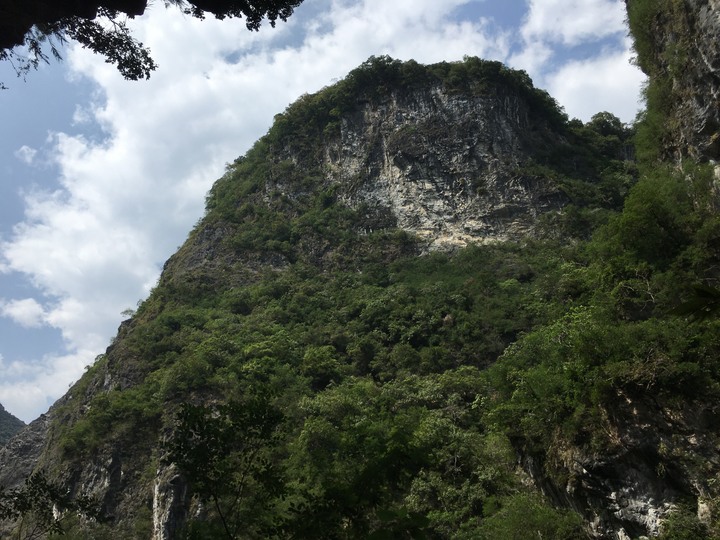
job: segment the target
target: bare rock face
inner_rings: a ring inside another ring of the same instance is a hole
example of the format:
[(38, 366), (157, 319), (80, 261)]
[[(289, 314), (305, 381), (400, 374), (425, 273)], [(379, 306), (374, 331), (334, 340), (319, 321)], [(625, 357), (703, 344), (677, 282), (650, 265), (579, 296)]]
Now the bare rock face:
[(49, 424), (51, 420), (50, 413), (41, 416), (29, 424), (8, 441), (6, 445), (0, 448), (0, 486), (7, 487), (14, 487), (20, 485), (32, 472), (43, 449)]
[(3, 406), (0, 403), (0, 446), (4, 445), (11, 437), (25, 426), (25, 423), (20, 420), (5, 410)]
[(572, 508), (584, 516), (593, 536), (600, 539), (626, 540), (660, 534), (663, 521), (682, 502), (694, 497), (702, 521), (703, 501), (712, 500), (716, 495), (712, 480), (720, 469), (720, 458), (717, 451), (719, 441), (717, 428), (720, 423), (720, 407), (703, 403), (686, 403), (670, 408), (648, 398), (619, 394), (612, 410), (606, 410), (606, 430), (613, 441), (612, 446), (601, 452), (591, 452), (572, 445), (559, 445), (544, 459), (550, 459), (556, 469), (562, 471), (561, 479), (548, 480), (541, 462), (534, 456), (525, 456), (522, 464), (541, 489), (559, 505)]
[(395, 92), (381, 105), (367, 105), (358, 112), (343, 119), (340, 140), (327, 148), (325, 167), (330, 178), (341, 186), (341, 200), (352, 207), (366, 207), (389, 210), (396, 220), (397, 227), (414, 234), (426, 242), (429, 249), (452, 249), (472, 243), (484, 243), (526, 237), (532, 234), (537, 217), (547, 211), (560, 209), (568, 200), (556, 187), (521, 173), (519, 169), (529, 156), (528, 135), (535, 128), (526, 103), (517, 95), (480, 95), (454, 94), (436, 86), (428, 91)]
[(185, 521), (187, 512), (188, 492), (187, 485), (182, 476), (174, 465), (164, 465), (158, 469), (153, 491), (153, 527), (152, 540), (171, 540), (176, 537)]
[(677, 161), (686, 156), (702, 162), (720, 160), (720, 0), (682, 0), (678, 2), (659, 2), (656, 14), (647, 20), (633, 21), (633, 0), (626, 0), (631, 16), (631, 28), (634, 22), (645, 36), (646, 43), (639, 55), (639, 62), (644, 71), (663, 86), (664, 106), (668, 108), (668, 116), (664, 126), (669, 132), (663, 141), (666, 156)]
[(681, 75), (673, 78), (674, 90), (685, 97), (679, 103), (676, 117), (679, 123), (679, 146), (686, 149), (691, 157), (702, 160), (720, 160), (720, 0), (687, 0), (688, 17), (688, 34), (695, 37), (689, 40), (690, 45)]

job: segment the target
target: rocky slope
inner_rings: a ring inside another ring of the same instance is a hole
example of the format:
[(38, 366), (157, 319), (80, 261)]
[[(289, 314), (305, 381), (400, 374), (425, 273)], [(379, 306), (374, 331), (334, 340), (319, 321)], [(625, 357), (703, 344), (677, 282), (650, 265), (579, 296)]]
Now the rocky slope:
[[(672, 405), (642, 396), (619, 394), (617, 401), (607, 413), (612, 419), (605, 424), (611, 444), (601, 452), (563, 442), (563, 447), (552, 451), (550, 456), (543, 453), (540, 458), (530, 453), (524, 456), (524, 466), (544, 492), (560, 505), (573, 508), (584, 515), (594, 537), (624, 540), (659, 535), (663, 529), (663, 523), (679, 509), (689, 505), (703, 523), (712, 523), (717, 492), (713, 480), (720, 470), (720, 461), (717, 449), (719, 443), (720, 409), (714, 404), (700, 400)], [(556, 476), (550, 480), (546, 463), (547, 459), (553, 460), (552, 470)], [(716, 538), (703, 533), (696, 538)]]
[(464, 246), (473, 242), (490, 242), (532, 235), (538, 216), (551, 210), (560, 210), (569, 200), (559, 188), (545, 179), (522, 174), (520, 166), (528, 161), (533, 152), (531, 132), (542, 127), (532, 122), (530, 108), (521, 96), (511, 94), (482, 96), (454, 95), (439, 87), (417, 91), (393, 93), (387, 101), (377, 105), (369, 105), (342, 120), (340, 141), (328, 147), (323, 165), (331, 182), (341, 186), (341, 200), (353, 208), (364, 206), (386, 212), (394, 218), (397, 227), (414, 234), (427, 243), (429, 249), (445, 249)]
[(6, 411), (0, 403), (0, 446), (4, 445), (12, 436), (25, 426), (24, 422), (23, 422)]
[(666, 154), (676, 161), (686, 157), (702, 161), (711, 160), (720, 161), (720, 44), (720, 3), (716, 0), (695, 0), (648, 2), (644, 0), (626, 0), (640, 67), (651, 77), (649, 92), (650, 101), (664, 101), (657, 122), (664, 119), (662, 128), (657, 127), (663, 137)]

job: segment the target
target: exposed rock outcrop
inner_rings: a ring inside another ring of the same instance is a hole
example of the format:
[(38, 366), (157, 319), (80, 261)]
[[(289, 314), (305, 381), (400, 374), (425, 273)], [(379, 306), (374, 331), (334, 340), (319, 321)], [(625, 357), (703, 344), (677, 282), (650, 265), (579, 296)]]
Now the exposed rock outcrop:
[[(687, 34), (682, 46), (688, 46), (684, 52), (685, 58), (680, 73), (673, 73), (672, 79), (673, 89), (678, 96), (677, 110), (673, 116), (679, 123), (676, 142), (681, 151), (686, 151), (691, 157), (703, 161), (709, 159), (720, 161), (720, 0), (687, 0)], [(666, 44), (670, 44), (671, 35)]]
[[(653, 400), (620, 394), (612, 410), (605, 410), (607, 437), (612, 444), (602, 452), (585, 450), (578, 446), (560, 442), (542, 459), (529, 455), (523, 457), (523, 465), (544, 492), (560, 505), (570, 507), (584, 515), (594, 537), (602, 539), (626, 540), (643, 536), (655, 536), (660, 532), (663, 520), (681, 504), (694, 503), (702, 520), (703, 502), (718, 496), (713, 479), (720, 470), (720, 455), (717, 451), (719, 443), (720, 407), (706, 403), (688, 403), (672, 408)], [(548, 478), (544, 460), (551, 460), (554, 477)], [(691, 502), (690, 493), (696, 499)]]
[(453, 93), (439, 87), (428, 90), (394, 93), (380, 105), (368, 104), (358, 112), (343, 119), (340, 141), (327, 149), (326, 164), (329, 176), (341, 186), (343, 200), (354, 207), (388, 208), (395, 219), (398, 227), (423, 239), (431, 250), (463, 247), (469, 243), (500, 241), (531, 236), (539, 215), (550, 210), (558, 210), (567, 203), (567, 198), (556, 185), (522, 173), (520, 168), (536, 150), (530, 143), (533, 130), (545, 128), (550, 137), (558, 137), (530, 115), (528, 104), (519, 96), (509, 92), (505, 95), (470, 95)]
[(4, 445), (11, 437), (25, 426), (25, 423), (5, 410), (3, 406), (0, 403), (0, 446)]
[[(655, 81), (661, 85), (667, 85), (661, 92), (669, 92), (664, 98), (669, 108), (665, 126), (669, 130), (665, 142), (667, 154), (677, 160), (687, 156), (700, 161), (720, 161), (720, 2), (716, 0), (682, 0), (678, 2), (657, 2), (657, 14), (646, 20), (631, 20), (631, 27), (636, 24), (636, 39), (646, 40), (645, 46), (638, 49), (640, 66)], [(633, 0), (625, 0), (632, 14)]]
[(187, 517), (188, 495), (187, 485), (182, 476), (174, 465), (168, 465), (158, 469), (153, 490), (153, 531), (152, 536), (153, 540), (172, 540), (176, 538)]
[(0, 486), (11, 487), (19, 485), (34, 469), (43, 450), (51, 417), (51, 412), (42, 415), (17, 433), (6, 445), (0, 448)]

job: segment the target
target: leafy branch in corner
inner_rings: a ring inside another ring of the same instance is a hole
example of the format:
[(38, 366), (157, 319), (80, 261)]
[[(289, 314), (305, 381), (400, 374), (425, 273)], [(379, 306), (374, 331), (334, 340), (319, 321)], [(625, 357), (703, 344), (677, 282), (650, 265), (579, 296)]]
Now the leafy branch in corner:
[[(48, 3), (43, 0), (27, 0), (21, 3), (14, 0), (0, 0), (0, 60), (8, 61), (18, 76), (23, 78), (42, 63), (49, 63), (51, 55), (55, 60), (61, 60), (60, 48), (71, 40), (90, 50), (105, 57), (107, 62), (115, 65), (123, 77), (128, 80), (148, 79), (157, 66), (150, 54), (150, 50), (132, 36), (127, 24), (127, 19), (143, 14), (148, 4), (148, 0), (78, 0), (74, 2), (58, 2)], [(248, 30), (257, 31), (266, 18), (273, 28), (277, 20), (286, 21), (303, 0), (165, 0), (165, 7), (178, 7), (186, 14), (203, 20), (208, 12), (219, 19), (244, 17)], [(6, 89), (5, 85), (0, 82), (0, 89)]]

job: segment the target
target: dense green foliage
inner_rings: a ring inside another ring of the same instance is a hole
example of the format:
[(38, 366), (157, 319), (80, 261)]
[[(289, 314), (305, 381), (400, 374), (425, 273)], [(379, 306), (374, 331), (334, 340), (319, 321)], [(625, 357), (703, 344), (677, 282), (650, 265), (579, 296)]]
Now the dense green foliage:
[(30, 540), (44, 538), (48, 535), (65, 535), (67, 522), (78, 515), (89, 521), (99, 521), (102, 517), (98, 502), (86, 496), (71, 497), (60, 484), (50, 481), (44, 472), (39, 471), (27, 478), (23, 486), (10, 490), (0, 489), (0, 523), (15, 521), (14, 529), (2, 531), (9, 536), (3, 536), (15, 540)]
[(554, 129), (563, 129), (568, 118), (557, 103), (546, 91), (535, 88), (529, 76), (524, 71), (511, 69), (499, 62), (484, 60), (474, 57), (466, 57), (463, 62), (443, 62), (427, 66), (421, 65), (414, 61), (402, 62), (386, 56), (372, 57), (350, 73), (341, 81), (315, 94), (302, 96), (282, 114), (276, 115), (274, 125), (264, 142), (278, 148), (289, 148), (299, 155), (319, 149), (318, 143), (322, 138), (336, 135), (339, 130), (341, 117), (357, 112), (364, 103), (380, 103), (394, 93), (406, 94), (415, 89), (439, 86), (453, 92), (475, 95), (498, 95), (517, 94), (528, 104), (532, 117), (545, 121)]
[[(717, 285), (720, 242), (720, 222), (714, 209), (710, 168), (688, 165), (681, 171), (646, 161), (632, 162), (631, 132), (609, 113), (599, 113), (590, 122), (568, 121), (548, 95), (533, 88), (526, 74), (476, 59), (427, 67), (373, 58), (338, 84), (291, 106), (254, 148), (231, 165), (208, 197), (208, 214), (168, 266), (158, 286), (108, 351), (73, 389), (72, 397), (57, 414), (68, 421), (53, 431), (65, 459), (85, 459), (112, 445), (114, 452), (152, 453), (152, 459), (178, 465), (196, 498), (185, 538), (510, 538), (583, 539), (582, 516), (557, 508), (530, 486), (518, 466), (518, 456), (533, 456), (542, 477), (564, 489), (571, 476), (561, 456), (570, 446), (601, 455), (619, 449), (616, 433), (625, 402), (650, 402), (667, 411), (720, 398), (720, 321), (712, 318), (695, 321), (673, 315), (674, 308), (693, 299), (698, 284)], [(557, 181), (572, 203), (561, 213), (545, 215), (541, 239), (418, 256), (419, 242), (383, 218), (344, 206), (313, 161), (323, 138), (335, 136), (341, 116), (352, 113), (359, 100), (380, 100), (390, 92), (430, 84), (466, 92), (520, 91), (538, 114), (563, 134), (561, 143), (541, 146), (523, 173)], [(703, 468), (678, 445), (664, 444), (652, 457), (659, 472), (696, 471), (706, 493), (720, 498), (715, 482), (701, 480)], [(693, 520), (692, 509), (673, 514), (661, 538), (711, 537), (716, 527)]]

